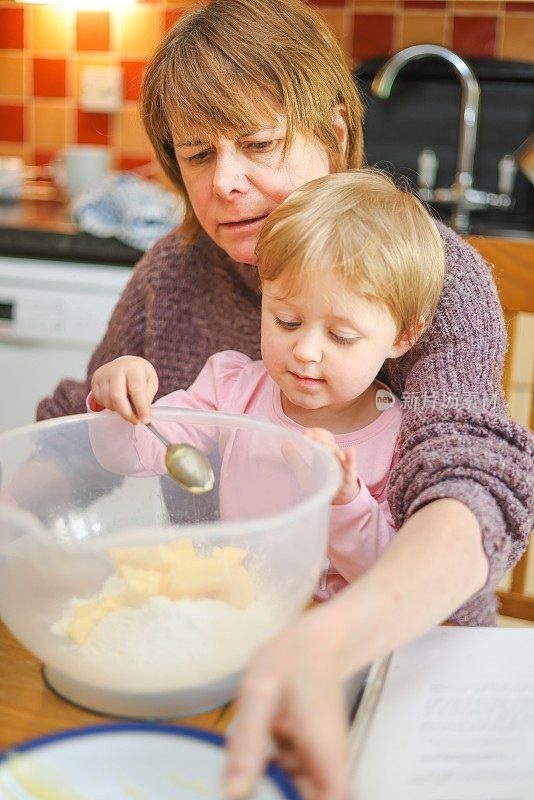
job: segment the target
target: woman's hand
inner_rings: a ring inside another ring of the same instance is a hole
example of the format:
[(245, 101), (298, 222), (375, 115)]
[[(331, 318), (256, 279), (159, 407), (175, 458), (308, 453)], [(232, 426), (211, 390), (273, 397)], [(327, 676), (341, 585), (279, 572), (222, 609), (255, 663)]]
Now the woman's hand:
[(91, 382), (91, 390), (96, 401), (105, 408), (115, 411), (127, 421), (134, 424), (150, 422), (150, 406), (158, 388), (158, 379), (155, 369), (149, 361), (140, 357), (132, 356), (123, 356), (100, 367), (94, 372)]
[(338, 445), (333, 434), (328, 430), (321, 428), (309, 428), (304, 431), (305, 435), (330, 449), (340, 462), (343, 472), (343, 479), (342, 484), (338, 493), (332, 501), (332, 505), (342, 505), (350, 502), (358, 496), (360, 489), (357, 471), (357, 466), (356, 449), (352, 447), (342, 450)]
[(270, 756), (270, 746), (273, 739), (278, 749), (278, 761), (293, 777), (306, 800), (350, 800), (347, 717), (342, 691), (342, 662), (336, 637), (336, 626), (327, 623), (321, 607), (308, 612), (262, 649), (249, 667), (240, 689), (235, 726), (228, 743), (228, 759), (223, 790), (225, 798), (236, 800), (248, 797), (261, 775)]

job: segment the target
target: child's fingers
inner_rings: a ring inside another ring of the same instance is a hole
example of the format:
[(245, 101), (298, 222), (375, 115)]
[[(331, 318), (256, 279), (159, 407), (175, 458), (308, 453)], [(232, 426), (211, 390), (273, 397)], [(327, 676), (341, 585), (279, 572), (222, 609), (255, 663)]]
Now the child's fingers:
[(123, 372), (117, 372), (110, 377), (109, 384), (109, 402), (106, 407), (116, 412), (128, 422), (137, 423), (138, 419), (136, 414), (129, 400), (126, 376)]
[(344, 453), (344, 461), (342, 462), (343, 476), (342, 485), (338, 494), (333, 501), (334, 505), (340, 505), (348, 503), (355, 499), (358, 495), (360, 490), (357, 469), (357, 465), (356, 448), (350, 447)]
[(107, 380), (104, 380), (96, 375), (96, 372), (91, 379), (91, 391), (93, 395), (98, 402), (103, 405), (102, 399), (106, 390), (107, 384)]
[(344, 452), (344, 461), (343, 465), (346, 475), (352, 478), (357, 478), (357, 455), (355, 447), (349, 447)]
[(154, 394), (151, 390), (144, 374), (140, 375), (136, 373), (132, 377), (128, 376), (127, 383), (127, 391), (130, 402), (136, 412), (137, 418), (140, 422), (145, 423), (150, 422), (150, 407)]
[(310, 485), (310, 465), (298, 451), (292, 443), (288, 442), (283, 442), (281, 446), (281, 454), (297, 479), (304, 491), (307, 491)]
[(91, 385), (93, 395), (98, 403), (108, 409), (115, 411), (127, 421), (135, 424), (140, 421), (145, 422), (150, 422), (150, 405), (156, 393), (158, 386), (158, 380), (156, 372), (152, 364), (144, 359), (134, 356), (123, 356), (98, 368), (92, 376)]
[(322, 428), (310, 428), (305, 431), (305, 435), (320, 444), (331, 450), (339, 459), (342, 464), (344, 461), (344, 453), (338, 446), (332, 433)]
[(352, 491), (357, 484), (357, 469), (355, 448), (348, 448), (343, 454), (344, 458), (341, 463), (343, 471), (343, 490), (348, 490)]

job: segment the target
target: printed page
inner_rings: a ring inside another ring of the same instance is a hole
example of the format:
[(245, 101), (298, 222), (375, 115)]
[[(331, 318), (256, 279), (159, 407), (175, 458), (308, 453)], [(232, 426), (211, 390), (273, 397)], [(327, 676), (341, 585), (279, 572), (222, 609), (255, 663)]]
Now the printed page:
[(467, 628), (439, 627), (374, 666), (375, 681), (369, 681), (352, 733), (354, 758), (353, 800), (534, 800), (534, 628)]

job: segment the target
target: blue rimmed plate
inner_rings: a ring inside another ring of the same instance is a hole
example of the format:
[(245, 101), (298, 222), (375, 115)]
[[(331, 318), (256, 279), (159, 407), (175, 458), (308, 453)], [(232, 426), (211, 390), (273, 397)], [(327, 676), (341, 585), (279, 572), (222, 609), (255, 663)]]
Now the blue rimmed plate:
[[(0, 797), (12, 800), (222, 800), (220, 786), (225, 757), (222, 736), (190, 728), (148, 723), (130, 723), (85, 727), (47, 736), (27, 742), (0, 756)], [(278, 768), (271, 766), (251, 800), (299, 800), (299, 795), (289, 780)]]

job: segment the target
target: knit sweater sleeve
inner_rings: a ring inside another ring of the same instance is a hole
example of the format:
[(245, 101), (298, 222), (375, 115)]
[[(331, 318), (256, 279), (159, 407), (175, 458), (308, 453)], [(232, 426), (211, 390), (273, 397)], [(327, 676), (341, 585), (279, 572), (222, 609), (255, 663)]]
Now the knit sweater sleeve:
[(531, 434), (508, 417), (501, 386), (506, 339), (503, 317), (495, 285), (489, 268), (474, 249), (447, 228), (440, 226), (446, 249), (447, 271), (444, 289), (436, 315), (430, 327), (413, 350), (396, 361), (386, 362), (385, 371), (393, 389), (403, 397), (404, 413), (400, 434), (399, 461), (391, 476), (388, 498), (397, 527), (423, 506), (439, 498), (455, 498), (469, 507), (479, 522), (489, 566), (487, 585), (452, 618), (465, 624), (489, 624), (495, 612), (494, 588), (505, 571), (516, 562), (528, 543), (528, 537), (534, 523), (534, 441)]

